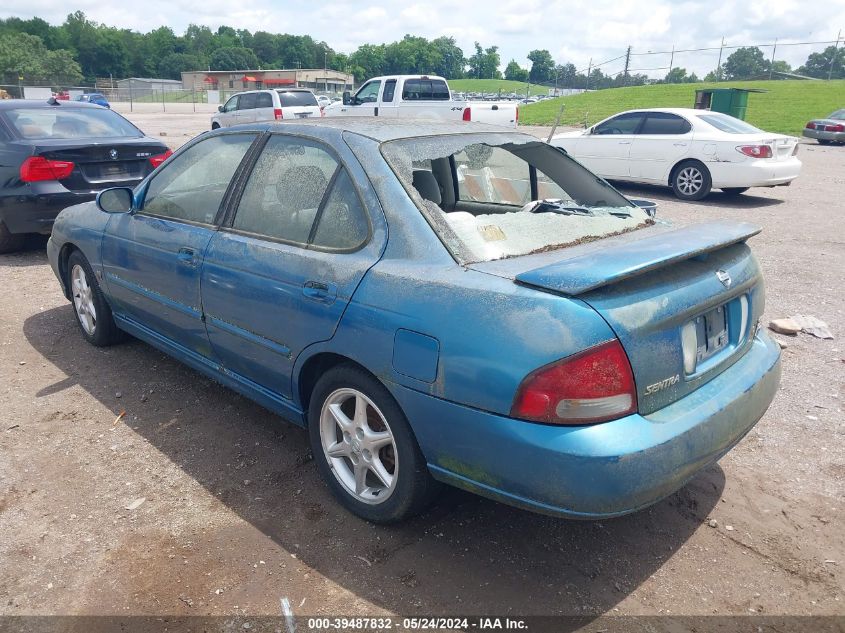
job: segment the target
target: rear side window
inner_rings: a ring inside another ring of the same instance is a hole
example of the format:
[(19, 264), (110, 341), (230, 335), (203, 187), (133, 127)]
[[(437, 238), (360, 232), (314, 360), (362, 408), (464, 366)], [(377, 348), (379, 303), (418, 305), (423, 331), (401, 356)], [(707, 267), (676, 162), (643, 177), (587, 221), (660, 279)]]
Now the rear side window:
[(706, 122), (713, 127), (723, 132), (733, 134), (744, 134), (762, 132), (759, 129), (743, 121), (727, 115), (718, 113), (711, 113), (704, 115), (698, 115), (699, 119)]
[(232, 225), (234, 229), (295, 243), (307, 244), (319, 208), (338, 165), (333, 156), (318, 144), (307, 140), (279, 135), (272, 135), (257, 162), (247, 183)]
[(369, 226), (366, 214), (358, 197), (350, 178), (345, 170), (341, 170), (335, 180), (331, 191), (323, 207), (320, 212), (313, 238), (311, 242), (316, 245), (329, 248), (346, 250), (357, 248), (366, 240), (369, 233)]
[(273, 104), (272, 95), (269, 93), (257, 93), (256, 97), (255, 108), (272, 108)]
[(143, 212), (151, 215), (212, 225), (231, 179), (255, 137), (253, 134), (227, 134), (206, 139), (197, 143), (168, 161), (153, 178), (148, 187), (143, 205)]
[(55, 106), (50, 108), (24, 108), (5, 111), (5, 117), (16, 133), (25, 139), (51, 139), (141, 137), (142, 133), (119, 115), (107, 109), (80, 107)]
[(648, 114), (645, 121), (639, 133), (645, 135), (680, 135), (688, 133), (691, 129), (690, 123), (681, 117), (670, 113), (653, 112)]
[(402, 96), (402, 100), (449, 100), (450, 96), (447, 84), (444, 80), (436, 79), (408, 79), (404, 81)]
[(391, 80), (386, 80), (382, 100), (384, 102), (393, 102), (395, 93), (396, 84), (396, 80), (395, 79)]
[(282, 107), (293, 107), (314, 106), (318, 105), (316, 98), (310, 91), (278, 91), (280, 102)]
[(254, 109), (256, 105), (258, 94), (256, 93), (248, 93), (240, 95), (238, 109), (241, 110)]
[(616, 134), (634, 134), (642, 121), (644, 117), (644, 113), (626, 113), (615, 117), (602, 123), (595, 128), (593, 134), (601, 135)]

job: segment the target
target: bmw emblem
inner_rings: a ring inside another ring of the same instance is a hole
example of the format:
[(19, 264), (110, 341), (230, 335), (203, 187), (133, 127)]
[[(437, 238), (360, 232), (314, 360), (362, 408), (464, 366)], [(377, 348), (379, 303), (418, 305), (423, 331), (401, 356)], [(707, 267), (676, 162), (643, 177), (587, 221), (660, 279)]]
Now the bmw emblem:
[(725, 288), (729, 288), (732, 284), (732, 280), (728, 272), (720, 269), (715, 273), (720, 282), (722, 283)]
[(112, 160), (116, 160), (118, 157), (118, 151), (115, 149), (111, 149), (109, 152), (109, 156), (110, 156)]

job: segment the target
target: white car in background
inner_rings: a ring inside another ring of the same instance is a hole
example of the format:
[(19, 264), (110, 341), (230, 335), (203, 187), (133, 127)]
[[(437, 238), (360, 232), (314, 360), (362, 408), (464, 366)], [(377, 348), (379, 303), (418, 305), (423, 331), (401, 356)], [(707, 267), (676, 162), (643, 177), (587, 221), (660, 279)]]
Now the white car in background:
[(318, 104), (321, 109), (332, 104), (332, 99), (325, 95), (317, 95), (316, 98)]
[(594, 172), (608, 180), (670, 186), (678, 198), (685, 200), (701, 200), (715, 188), (732, 195), (741, 194), (751, 187), (768, 187), (788, 185), (800, 174), (801, 163), (797, 157), (799, 139), (760, 130), (743, 121), (725, 114), (695, 109), (667, 108), (626, 111), (604, 120), (585, 130), (558, 134), (551, 139), (551, 144), (561, 148)]
[(314, 93), (306, 89), (267, 89), (241, 92), (232, 96), (225, 104), (218, 107), (218, 111), (211, 119), (211, 129), (261, 121), (290, 120), (322, 116), (322, 112)]

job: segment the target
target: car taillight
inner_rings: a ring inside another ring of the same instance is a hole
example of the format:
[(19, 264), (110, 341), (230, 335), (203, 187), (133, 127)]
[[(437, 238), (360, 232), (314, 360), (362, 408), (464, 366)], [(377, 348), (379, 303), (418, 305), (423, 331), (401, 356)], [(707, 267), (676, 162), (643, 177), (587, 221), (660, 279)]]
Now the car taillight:
[(815, 129), (815, 124), (812, 122), (808, 122), (805, 127), (807, 129)]
[(30, 156), (20, 165), (20, 177), (23, 182), (31, 182), (57, 180), (61, 180), (70, 176), (74, 168), (74, 163), (69, 161), (56, 160), (52, 160), (39, 156)]
[(275, 120), (282, 120), (283, 118), (283, 113), (281, 108), (274, 108), (274, 116)]
[(471, 108), (469, 107), (465, 107), (463, 111), (462, 118), (463, 121), (471, 121)]
[(633, 413), (637, 410), (636, 388), (631, 367), (626, 354), (619, 340), (615, 339), (539, 369), (527, 376), (519, 387), (511, 412), (512, 417), (526, 420), (563, 425), (575, 425), (595, 423), (611, 420)]
[(832, 125), (827, 125), (824, 127), (824, 131), (831, 132), (841, 132), (845, 131), (845, 125), (839, 124), (834, 124)]
[(767, 145), (745, 145), (743, 146), (739, 146), (735, 149), (745, 155), (754, 158), (769, 158), (773, 156), (771, 146)]
[(154, 169), (163, 163), (168, 158), (173, 154), (172, 150), (168, 149), (167, 151), (161, 154), (149, 157), (149, 161)]

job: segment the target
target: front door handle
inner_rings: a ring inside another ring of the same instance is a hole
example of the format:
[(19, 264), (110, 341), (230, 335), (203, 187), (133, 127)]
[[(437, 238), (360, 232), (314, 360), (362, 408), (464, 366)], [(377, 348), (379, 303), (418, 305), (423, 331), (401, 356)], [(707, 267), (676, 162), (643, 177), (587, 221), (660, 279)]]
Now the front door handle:
[(185, 247), (181, 247), (178, 251), (177, 257), (180, 263), (191, 267), (196, 266), (197, 260), (196, 256), (196, 252), (193, 248)]
[(317, 281), (307, 281), (302, 288), (303, 295), (315, 301), (323, 303), (333, 303), (336, 298), (336, 288), (333, 284)]

